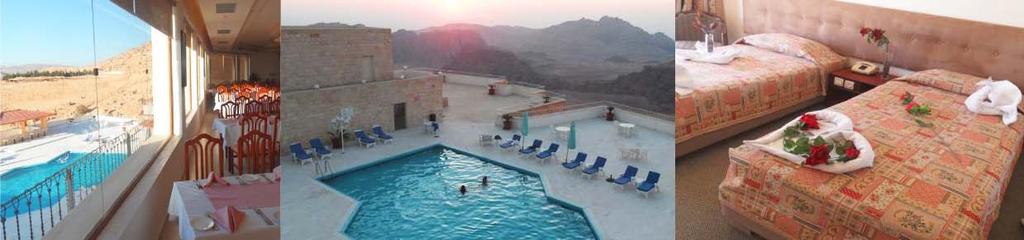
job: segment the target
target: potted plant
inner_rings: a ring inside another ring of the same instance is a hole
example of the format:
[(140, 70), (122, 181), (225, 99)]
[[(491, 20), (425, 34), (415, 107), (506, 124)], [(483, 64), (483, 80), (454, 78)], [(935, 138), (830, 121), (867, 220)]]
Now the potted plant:
[(512, 128), (512, 120), (513, 116), (510, 114), (503, 114), (502, 117), (504, 121), (503, 122), (502, 129), (505, 130), (511, 130)]
[(488, 95), (495, 95), (496, 93), (495, 85), (491, 84), (487, 86), (489, 87), (488, 91)]
[(615, 117), (614, 110), (615, 108), (611, 106), (607, 106), (607, 111), (605, 115), (605, 120), (608, 121), (614, 121)]
[(342, 108), (339, 112), (331, 121), (329, 127), (329, 132), (332, 148), (337, 149), (343, 149), (344, 137), (347, 132), (347, 128), (351, 121), (354, 114), (354, 109), (349, 107), (347, 108)]

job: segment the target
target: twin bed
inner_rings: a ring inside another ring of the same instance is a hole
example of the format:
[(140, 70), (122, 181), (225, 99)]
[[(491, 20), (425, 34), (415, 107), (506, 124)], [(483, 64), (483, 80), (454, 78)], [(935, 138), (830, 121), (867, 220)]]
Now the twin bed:
[[(729, 151), (730, 165), (718, 192), (723, 215), (733, 227), (773, 239), (986, 239), (993, 223), (998, 216), (1002, 198), (1024, 146), (1024, 120), (1005, 125), (999, 116), (976, 114), (967, 110), (963, 102), (975, 89), (981, 75), (1012, 79), (1017, 86), (1024, 86), (1024, 47), (998, 39), (1024, 39), (1024, 29), (1001, 26), (831, 1), (799, 0), (768, 1), (762, 0), (744, 0), (745, 30), (749, 35), (729, 47), (743, 52), (737, 59), (725, 65), (677, 61), (689, 72), (691, 83), (677, 83), (677, 154), (681, 155), (804, 108), (821, 100), (827, 85), (828, 72), (844, 67), (846, 62), (823, 54), (794, 54), (795, 44), (788, 47), (750, 43), (747, 38), (786, 33), (812, 38), (847, 56), (878, 61), (855, 30), (867, 25), (889, 28), (894, 43), (906, 44), (897, 55), (899, 66), (921, 71), (893, 80), (828, 109), (845, 114), (853, 120), (855, 130), (869, 140), (875, 152), (874, 166), (842, 174), (834, 174), (803, 167), (747, 144), (736, 146)], [(932, 106), (931, 127), (920, 127), (905, 110), (899, 97), (908, 92), (915, 94), (917, 102)], [(949, 46), (956, 46), (960, 51), (939, 51)], [(870, 14), (887, 18), (869, 18)]]

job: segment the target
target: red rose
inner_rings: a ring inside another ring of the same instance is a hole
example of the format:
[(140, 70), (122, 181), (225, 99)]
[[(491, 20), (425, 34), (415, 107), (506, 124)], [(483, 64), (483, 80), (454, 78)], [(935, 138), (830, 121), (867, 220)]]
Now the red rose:
[(867, 34), (872, 32), (872, 29), (870, 28), (865, 27), (860, 30), (860, 35), (861, 33), (862, 37), (867, 35)]
[(801, 130), (814, 129), (819, 129), (819, 125), (816, 116), (813, 114), (805, 114), (798, 120), (803, 123), (804, 123), (803, 129)]
[(855, 159), (858, 157), (859, 157), (860, 152), (855, 146), (851, 145), (845, 151), (845, 155), (847, 159)]
[(905, 108), (906, 111), (909, 112), (915, 107), (919, 105), (915, 102), (910, 102), (912, 103), (907, 104)]
[(912, 96), (911, 95), (909, 92), (905, 92), (900, 98), (901, 101), (904, 101)]
[(804, 160), (804, 165), (810, 165), (812, 166), (820, 164), (827, 163), (829, 158), (829, 150), (827, 144), (820, 144), (822, 145), (811, 146), (809, 156)]
[(875, 29), (870, 33), (872, 34), (872, 38), (876, 40), (882, 39), (884, 36), (885, 31), (880, 29)]

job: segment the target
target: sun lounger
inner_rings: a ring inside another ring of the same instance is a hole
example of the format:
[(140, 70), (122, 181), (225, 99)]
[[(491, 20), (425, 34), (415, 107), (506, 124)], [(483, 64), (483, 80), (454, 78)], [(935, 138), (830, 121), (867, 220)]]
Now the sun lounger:
[(512, 149), (512, 147), (517, 146), (518, 146), (521, 140), (521, 136), (517, 134), (515, 135), (513, 135), (512, 139), (500, 144), (499, 146), (503, 149)]
[(535, 139), (531, 145), (519, 151), (522, 154), (533, 154), (537, 149), (541, 147), (542, 143), (542, 141), (538, 139)]
[(391, 143), (393, 139), (393, 137), (384, 132), (384, 131), (381, 126), (377, 125), (376, 125), (372, 127), (372, 130), (374, 134), (377, 138), (381, 140), (385, 143)]
[(322, 142), (319, 138), (314, 138), (309, 140), (309, 142), (311, 146), (315, 151), (315, 152), (321, 160), (332, 157), (332, 152), (325, 147)]
[(624, 173), (614, 180), (614, 183), (620, 186), (621, 187), (626, 185), (627, 184), (632, 182), (638, 171), (638, 168), (630, 165), (628, 165)]
[(585, 160), (587, 156), (587, 154), (582, 152), (577, 153), (577, 154), (575, 159), (569, 162), (565, 162), (561, 165), (568, 170), (572, 170), (575, 169), (582, 164)]
[(591, 177), (595, 175), (600, 172), (603, 172), (603, 168), (607, 160), (606, 158), (599, 156), (596, 159), (594, 164), (581, 171), (589, 177)]
[(555, 143), (551, 143), (547, 149), (537, 154), (536, 156), (539, 160), (544, 161), (552, 157), (557, 151), (559, 147), (559, 145)]
[(637, 191), (643, 194), (644, 197), (647, 197), (648, 193), (653, 190), (660, 191), (657, 186), (660, 176), (659, 172), (649, 171), (649, 172), (645, 180), (637, 186)]
[(355, 134), (359, 143), (363, 145), (364, 147), (369, 148), (374, 146), (376, 142), (373, 138), (368, 137), (364, 131), (360, 130), (355, 130)]
[(289, 146), (293, 159), (294, 160), (304, 165), (306, 163), (312, 163), (313, 159), (313, 157), (309, 155), (301, 145), (300, 143), (294, 143)]

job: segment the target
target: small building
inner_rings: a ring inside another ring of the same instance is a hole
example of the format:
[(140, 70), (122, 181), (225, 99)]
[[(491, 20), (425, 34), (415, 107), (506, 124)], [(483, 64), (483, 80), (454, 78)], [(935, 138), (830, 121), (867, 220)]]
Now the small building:
[(282, 124), (289, 127), (282, 134), (282, 143), (304, 142), (317, 137), (327, 140), (330, 121), (344, 108), (352, 107), (355, 113), (348, 128), (368, 130), (374, 125), (380, 125), (387, 131), (391, 131), (420, 126), (433, 115), (439, 120), (444, 107), (443, 92), (443, 76), (424, 70), (394, 70), (391, 29), (341, 25), (331, 26), (318, 25), (297, 27), (286, 26), (282, 28), (282, 74)]

